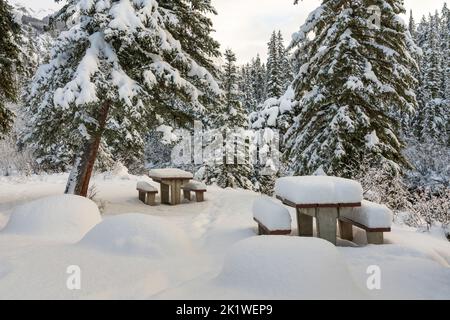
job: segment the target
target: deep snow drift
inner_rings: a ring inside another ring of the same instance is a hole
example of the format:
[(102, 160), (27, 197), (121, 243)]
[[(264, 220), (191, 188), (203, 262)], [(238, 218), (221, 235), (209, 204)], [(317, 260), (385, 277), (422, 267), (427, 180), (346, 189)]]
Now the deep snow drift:
[(79, 241), (90, 230), (101, 221), (100, 213), (96, 204), (92, 201), (83, 197), (68, 195), (57, 195), (39, 199), (17, 207), (13, 211), (10, 219), (6, 227), (2, 232), (13, 234), (17, 234), (51, 240), (71, 242)]
[[(27, 177), (0, 177), (0, 298), (79, 299), (135, 299), (260, 298), (272, 299), (329, 298), (450, 299), (450, 245), (439, 228), (426, 233), (399, 225), (393, 225), (393, 232), (386, 234), (386, 244), (381, 246), (367, 246), (364, 232), (356, 230), (354, 242), (339, 241), (339, 248), (317, 239), (303, 239), (296, 237), (256, 237), (257, 230), (252, 213), (253, 202), (261, 195), (247, 191), (209, 187), (204, 203), (186, 202), (174, 207), (162, 205), (150, 208), (139, 201), (135, 189), (137, 181), (146, 181), (157, 187), (149, 178), (122, 174), (107, 173), (95, 176), (93, 180), (98, 191), (97, 202), (101, 206), (103, 215), (100, 219), (92, 203), (83, 198), (83, 206), (75, 199), (69, 198), (66, 206), (59, 203), (68, 175), (47, 175)], [(68, 277), (67, 268), (74, 265), (81, 268), (81, 290), (69, 290), (66, 285)], [(381, 290), (367, 289), (368, 270), (373, 265), (381, 269)], [(288, 209), (292, 218), (292, 226), (296, 226), (295, 215), (292, 209)], [(89, 219), (81, 218), (90, 211)], [(73, 226), (75, 210), (78, 215)], [(51, 196), (44, 200), (32, 201)], [(69, 235), (71, 228), (76, 231)]]
[(97, 225), (80, 241), (80, 245), (95, 248), (101, 251), (108, 252), (113, 252), (121, 254), (129, 254), (160, 258), (163, 257), (185, 254), (191, 250), (190, 245), (190, 239), (185, 235), (183, 230), (161, 218), (142, 214), (125, 214), (106, 218), (102, 222)]

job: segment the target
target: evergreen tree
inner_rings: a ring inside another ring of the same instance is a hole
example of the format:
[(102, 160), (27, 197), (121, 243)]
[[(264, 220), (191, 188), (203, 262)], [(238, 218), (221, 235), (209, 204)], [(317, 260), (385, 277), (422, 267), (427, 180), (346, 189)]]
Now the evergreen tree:
[(277, 39), (278, 57), (280, 69), (280, 74), (279, 75), (282, 80), (282, 93), (286, 91), (289, 86), (292, 82), (293, 78), (292, 67), (289, 58), (288, 53), (284, 44), (284, 39), (280, 30), (277, 35)]
[(250, 64), (245, 64), (241, 69), (240, 73), (239, 90), (242, 94), (241, 95), (241, 102), (243, 106), (246, 111), (246, 113), (250, 113), (255, 111), (258, 104), (255, 97), (256, 93), (253, 86), (252, 67)]
[(253, 185), (250, 180), (252, 169), (249, 161), (247, 144), (246, 139), (241, 139), (247, 127), (247, 115), (242, 105), (239, 89), (239, 73), (236, 64), (236, 56), (229, 48), (224, 55), (225, 63), (223, 68), (222, 81), (222, 86), (224, 93), (224, 98), (223, 105), (216, 116), (215, 127), (225, 140), (223, 157), (218, 159), (214, 158), (208, 165), (207, 183), (216, 182), (220, 187), (225, 188), (229, 187), (234, 188), (253, 189)]
[(410, 10), (410, 15), (409, 20), (408, 29), (413, 39), (416, 40), (416, 24), (414, 19), (413, 12), (414, 11)]
[[(189, 45), (175, 36), (182, 28), (179, 24), (186, 23), (186, 17), (177, 16), (181, 11), (164, 7), (165, 2), (160, 6), (158, 1), (127, 0), (108, 2), (99, 0), (87, 1), (70, 0), (59, 13), (59, 19), (66, 21), (69, 28), (58, 37), (52, 50), (51, 61), (40, 68), (34, 79), (27, 100), (27, 106), (31, 119), (27, 141), (33, 145), (38, 155), (45, 159), (53, 156), (74, 157), (74, 164), (65, 192), (86, 196), (92, 171), (101, 145), (111, 154), (127, 155), (131, 157), (142, 157), (145, 134), (158, 123), (158, 118), (179, 115), (191, 118), (204, 112), (208, 106), (204, 102), (211, 100), (203, 93), (212, 92), (218, 95), (222, 93), (210, 69), (212, 68), (207, 57), (197, 60), (187, 52), (196, 44), (195, 38), (199, 41), (214, 40), (197, 35), (202, 31), (192, 35)], [(203, 23), (190, 22), (188, 29)], [(210, 1), (201, 1), (205, 4)]]
[(442, 67), (441, 71), (442, 75), (442, 90), (444, 99), (447, 101), (447, 104), (450, 104), (450, 10), (445, 2), (442, 12), (441, 17), (440, 38), (440, 42), (442, 45), (441, 49), (442, 55)]
[[(412, 72), (417, 66), (410, 53), (409, 45), (411, 41), (407, 27), (397, 16), (405, 11), (400, 0), (368, 1), (324, 0), (321, 6), (312, 13), (296, 35), (293, 45), (299, 45), (307, 61), (302, 66), (295, 82), (296, 99), (300, 101), (294, 124), (287, 133), (285, 158), (294, 174), (311, 174), (321, 167), (329, 174), (351, 177), (361, 170), (362, 159), (370, 157), (372, 167), (386, 162), (393, 170), (398, 171), (409, 164), (402, 154), (403, 143), (399, 138), (399, 121), (393, 117), (401, 113), (413, 112), (417, 104), (413, 89), (416, 83)], [(368, 7), (377, 4), (381, 11), (379, 24)]]
[(267, 94), (267, 74), (266, 65), (262, 63), (259, 54), (252, 62), (251, 65), (251, 72), (250, 70), (252, 81), (252, 85), (254, 93), (255, 101), (256, 99), (257, 104), (261, 103), (266, 100)]
[(274, 31), (268, 44), (268, 50), (267, 73), (267, 93), (268, 97), (278, 98), (282, 95), (283, 91), (283, 80), (281, 75), (280, 52), (279, 44), (278, 40), (277, 33)]
[(423, 18), (417, 32), (418, 43), (423, 51), (423, 55), (420, 60), (420, 83), (418, 91), (418, 98), (419, 106), (418, 111), (414, 120), (414, 131), (420, 142), (431, 142), (435, 144), (443, 144), (448, 143), (449, 102), (445, 97), (445, 80), (446, 66), (448, 59), (445, 53), (449, 44), (443, 42), (446, 36), (445, 27), (444, 8), (442, 17), (437, 13), (433, 15), (429, 15), (428, 19)]
[(21, 67), (19, 62), (21, 53), (19, 42), (21, 30), (19, 25), (15, 21), (11, 11), (12, 10), (6, 0), (0, 0), (0, 78), (0, 138), (1, 138), (8, 133), (12, 126), (13, 120), (13, 114), (7, 107), (5, 103), (16, 101), (18, 94), (18, 78), (19, 80), (18, 71)]

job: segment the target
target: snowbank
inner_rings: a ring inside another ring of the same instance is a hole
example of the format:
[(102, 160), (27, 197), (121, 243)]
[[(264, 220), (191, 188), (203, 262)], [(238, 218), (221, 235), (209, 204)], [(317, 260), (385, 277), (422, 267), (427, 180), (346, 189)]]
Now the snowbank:
[(275, 187), (275, 194), (284, 198), (297, 204), (326, 204), (349, 203), (358, 203), (363, 201), (363, 189), (359, 182), (343, 178), (324, 176), (300, 176), (298, 177), (288, 177), (277, 179)]
[(125, 255), (142, 255), (148, 257), (158, 257), (182, 255), (190, 251), (191, 248), (189, 239), (181, 229), (164, 219), (147, 215), (130, 213), (112, 217), (106, 218), (99, 224), (92, 229), (78, 244), (104, 251)]
[(360, 298), (364, 296), (354, 283), (347, 267), (336, 247), (326, 241), (315, 238), (286, 237), (276, 236), (264, 236), (262, 237), (254, 237), (235, 244), (225, 259), (223, 268), (217, 279), (217, 284), (226, 287), (232, 287), (245, 292), (251, 292), (262, 297), (273, 298), (282, 297), (288, 299), (339, 299)]
[(392, 226), (393, 214), (391, 210), (384, 205), (377, 204), (366, 200), (363, 200), (361, 207), (357, 208), (346, 208), (340, 211), (342, 216), (369, 227), (370, 228), (388, 228)]
[(263, 224), (271, 230), (291, 230), (291, 217), (289, 212), (287, 208), (280, 204), (274, 202), (268, 197), (260, 197), (254, 201), (252, 209), (254, 218)]
[(101, 221), (101, 216), (97, 205), (92, 201), (83, 197), (68, 195), (57, 195), (36, 200), (15, 208), (12, 213), (9, 221), (2, 233), (17, 234), (36, 237), (48, 240), (53, 240), (67, 242), (78, 242), (87, 232)]

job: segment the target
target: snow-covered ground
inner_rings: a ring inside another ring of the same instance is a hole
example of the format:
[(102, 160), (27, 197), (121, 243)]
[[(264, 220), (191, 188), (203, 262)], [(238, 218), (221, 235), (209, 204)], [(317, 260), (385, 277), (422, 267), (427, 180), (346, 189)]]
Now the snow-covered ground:
[[(386, 246), (366, 246), (363, 231), (356, 233), (355, 243), (340, 241), (338, 248), (318, 239), (304, 239), (296, 237), (257, 237), (252, 214), (252, 204), (260, 195), (253, 192), (210, 187), (203, 203), (192, 202), (173, 207), (165, 206), (149, 207), (138, 201), (136, 188), (136, 181), (145, 180), (156, 186), (149, 178), (132, 176), (122, 173), (97, 175), (94, 179), (103, 216), (99, 225), (94, 210), (88, 205), (70, 201), (64, 220), (49, 213), (44, 216), (52, 224), (51, 238), (41, 237), (48, 229), (33, 230), (33, 225), (23, 228), (27, 223), (27, 207), (14, 208), (40, 198), (62, 194), (68, 175), (44, 175), (28, 177), (0, 177), (0, 299), (16, 298), (63, 299), (79, 298), (98, 299), (106, 298), (123, 299), (216, 299), (257, 298), (280, 299), (327, 298), (450, 299), (450, 244), (438, 228), (427, 234), (402, 226), (394, 225), (393, 232), (386, 235)], [(75, 265), (81, 268), (81, 290), (69, 290), (66, 285), (68, 277), (67, 268)], [(369, 266), (378, 266), (381, 273), (381, 290), (367, 289), (368, 270)], [(79, 206), (84, 223), (73, 224), (73, 210)], [(7, 226), (13, 211), (18, 215), (13, 225)], [(86, 218), (86, 212), (92, 212), (92, 219)], [(68, 227), (71, 231), (70, 237), (65, 237)], [(293, 227), (297, 224), (292, 210)], [(39, 220), (35, 215), (29, 221)], [(73, 230), (79, 230), (78, 239)], [(49, 204), (41, 201), (41, 207)], [(59, 227), (60, 237), (56, 236)]]

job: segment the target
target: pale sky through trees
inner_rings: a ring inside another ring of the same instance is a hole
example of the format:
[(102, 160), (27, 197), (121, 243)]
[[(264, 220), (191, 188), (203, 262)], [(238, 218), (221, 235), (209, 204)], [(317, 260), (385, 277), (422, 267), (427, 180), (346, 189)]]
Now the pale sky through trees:
[[(267, 45), (271, 32), (275, 29), (281, 29), (285, 38), (286, 44), (290, 41), (292, 33), (296, 31), (304, 21), (308, 14), (320, 4), (321, 0), (306, 0), (300, 1), (299, 5), (293, 6), (294, 0), (211, 0), (220, 15), (214, 17), (214, 26), (216, 30), (215, 38), (222, 44), (222, 51), (229, 47), (235, 52), (240, 63), (247, 62), (258, 53), (264, 58), (266, 57)], [(405, 0), (405, 6), (408, 11), (412, 8), (417, 23), (419, 22), (422, 15), (441, 9), (446, 0)], [(8, 0), (13, 3), (21, 3), (34, 9), (60, 8), (61, 4), (57, 4), (52, 0)]]

